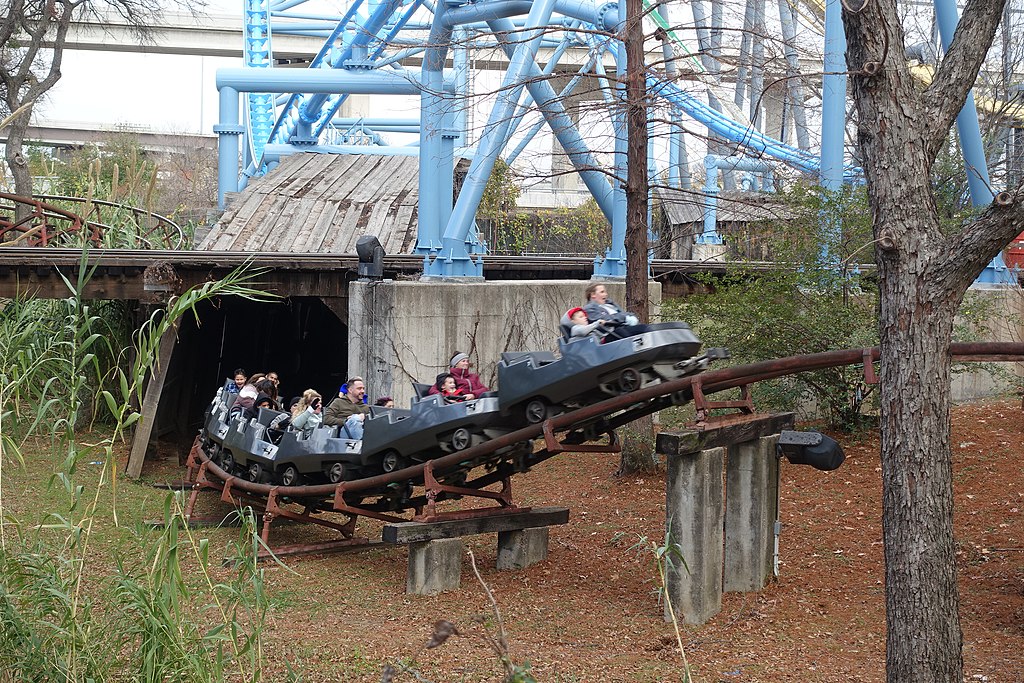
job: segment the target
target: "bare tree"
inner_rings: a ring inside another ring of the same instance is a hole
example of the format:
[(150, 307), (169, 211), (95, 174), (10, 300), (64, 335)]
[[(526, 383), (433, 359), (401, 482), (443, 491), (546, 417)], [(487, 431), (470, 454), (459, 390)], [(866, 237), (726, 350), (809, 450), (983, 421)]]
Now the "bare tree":
[(853, 94), (859, 116), (858, 139), (862, 149), (872, 211), (880, 294), (881, 392), (884, 550), (886, 561), (887, 679), (894, 682), (963, 681), (962, 639), (953, 532), (953, 499), (950, 445), (950, 354), (954, 315), (967, 290), (984, 267), (1019, 231), (1024, 217), (1024, 191), (1019, 187), (997, 194), (994, 202), (961, 228), (945, 235), (941, 229), (930, 173), (954, 121), (976, 79), (998, 25), (1005, 0), (968, 0), (953, 40), (930, 86), (921, 90), (910, 75), (904, 56), (904, 33), (896, 0), (873, 0), (844, 6)]
[[(622, 35), (626, 56), (626, 103), (627, 171), (625, 180), (626, 220), (625, 248), (627, 256), (625, 290), (626, 308), (635, 312), (642, 323), (649, 321), (648, 290), (648, 167), (647, 163), (648, 127), (646, 80), (648, 73), (645, 59), (642, 0), (626, 0), (626, 20)], [(653, 470), (655, 462), (653, 456), (653, 422), (649, 416), (633, 422), (624, 439), (619, 471), (622, 475)]]
[(142, 36), (146, 34), (146, 21), (160, 12), (160, 0), (7, 0), (9, 7), (0, 17), (0, 97), (7, 112), (22, 111), (9, 123), (5, 159), (14, 179), (15, 193), (31, 197), (32, 182), (23, 146), (33, 107), (61, 78), (61, 67), (67, 34), (74, 19), (89, 16), (98, 17), (102, 9), (126, 22)]

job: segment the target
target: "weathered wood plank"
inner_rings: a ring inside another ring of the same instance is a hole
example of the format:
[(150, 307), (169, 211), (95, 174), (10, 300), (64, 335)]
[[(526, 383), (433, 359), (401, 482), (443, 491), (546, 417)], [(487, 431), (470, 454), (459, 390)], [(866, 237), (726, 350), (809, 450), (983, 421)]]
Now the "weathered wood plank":
[(391, 157), (385, 156), (297, 154), (284, 158), (276, 169), (265, 176), (252, 179), (243, 194), (229, 209), (203, 242), (202, 247), (207, 250), (348, 253), (353, 251), (356, 238), (363, 234), (376, 234), (389, 253), (403, 253), (415, 242), (418, 163), (414, 157)]
[(176, 343), (176, 331), (172, 326), (162, 336), (160, 340), (160, 352), (157, 364), (153, 370), (145, 392), (141, 417), (138, 421), (131, 451), (126, 468), (126, 475), (133, 479), (138, 479), (141, 475), (142, 469), (155, 421), (156, 414), (167, 373)]
[(669, 457), (697, 453), (701, 451), (749, 441), (776, 434), (785, 429), (791, 429), (794, 423), (794, 413), (779, 413), (777, 414), (743, 416), (743, 419), (720, 426), (713, 426), (704, 430), (685, 430), (658, 433), (656, 440), (656, 452)]
[(434, 522), (405, 522), (384, 525), (382, 539), (384, 543), (404, 544), (459, 537), (463, 536), (566, 524), (569, 518), (569, 509), (564, 507), (547, 507), (533, 509), (529, 511), (504, 515), (495, 515), (475, 518)]

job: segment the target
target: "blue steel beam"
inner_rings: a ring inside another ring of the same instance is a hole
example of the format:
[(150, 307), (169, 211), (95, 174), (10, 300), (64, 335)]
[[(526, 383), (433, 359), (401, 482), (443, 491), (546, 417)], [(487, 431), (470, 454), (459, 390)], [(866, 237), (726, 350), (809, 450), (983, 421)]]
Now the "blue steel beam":
[[(220, 95), (220, 112), (218, 124), (213, 129), (219, 135), (218, 154), (218, 205), (223, 209), (225, 193), (239, 190), (239, 137), (245, 130), (239, 120), (238, 93), (243, 92), (287, 92), (373, 94), (420, 94), (425, 87), (411, 72), (354, 72), (318, 69), (252, 69), (238, 68), (217, 70), (216, 84)], [(438, 92), (452, 91), (455, 84), (438, 73)]]
[[(730, 119), (715, 110), (693, 95), (684, 91), (675, 84), (663, 81), (654, 76), (648, 76), (648, 85), (651, 96), (662, 97), (721, 137), (748, 149), (751, 154), (767, 154), (802, 172), (817, 176), (821, 167), (820, 160), (811, 153), (792, 147)], [(858, 182), (863, 175), (861, 169), (848, 164), (844, 170), (844, 176), (848, 182)]]
[[(402, 0), (385, 0), (377, 6), (368, 19), (364, 22), (357, 21), (354, 28), (355, 36), (339, 54), (331, 59), (331, 67), (336, 68), (343, 67), (346, 61), (363, 50), (377, 37), (377, 33), (382, 30), (389, 19), (402, 4)], [(299, 110), (299, 117), (303, 123), (312, 125), (320, 119), (323, 107), (328, 98), (326, 94), (319, 93), (306, 100)]]
[[(583, 76), (592, 69), (600, 54), (598, 50), (592, 48), (589, 59), (578, 72), (558, 94), (558, 98), (563, 99), (571, 94), (582, 80)], [(530, 128), (513, 152), (506, 157), (505, 162), (511, 166), (543, 126), (545, 122), (543, 118)], [(514, 126), (509, 133), (510, 138), (514, 133)], [(521, 120), (521, 117), (513, 122), (513, 126)]]
[[(388, 30), (386, 35), (377, 46), (372, 55), (365, 55), (365, 48), (353, 44), (353, 57), (357, 54), (362, 55), (358, 61), (362, 62), (356, 66), (364, 68), (370, 67), (377, 68), (376, 60), (384, 51), (389, 41), (396, 36), (404, 24), (410, 20), (412, 16), (418, 9), (422, 0), (413, 0), (396, 24)], [(318, 140), (346, 98), (345, 94), (335, 94), (325, 101), (319, 114), (317, 127), (312, 131), (312, 137)], [(352, 61), (338, 60), (337, 65), (343, 68), (353, 68)], [(401, 5), (402, 0), (396, 0), (396, 5)]]
[(531, 67), (535, 67), (533, 59), (540, 45), (540, 39), (554, 9), (555, 0), (536, 0), (531, 8), (521, 40), (512, 57), (499, 94), (480, 139), (478, 150), (448, 221), (442, 240), (442, 256), (428, 264), (427, 273), (434, 275), (457, 276), (478, 276), (482, 274), (482, 265), (470, 259), (466, 244), (483, 191), (497, 158), (507, 141), (507, 131), (513, 114)]
[[(549, 81), (541, 77), (541, 70), (531, 58), (528, 63), (526, 86), (551, 129), (605, 216), (610, 222), (613, 209), (611, 188), (608, 183), (606, 175), (598, 169), (599, 165), (590, 152), (577, 127), (567, 113)], [(508, 20), (497, 20), (489, 24), (494, 32), (508, 34), (513, 30)], [(511, 54), (513, 49), (512, 44), (504, 43), (503, 47), (507, 54)]]
[[(980, 208), (990, 204), (994, 195), (991, 186), (973, 91), (969, 91), (964, 104), (956, 119), (956, 125), (962, 153), (964, 157), (970, 196), (972, 205)], [(959, 21), (959, 17), (955, 0), (934, 0), (934, 4), (941, 42), (944, 51), (948, 51), (954, 37)], [(997, 254), (977, 279), (976, 284), (991, 285), (1016, 286), (1017, 278), (1008, 271), (1001, 254)]]
[(445, 122), (450, 104), (446, 102), (440, 85), (447, 52), (454, 29), (444, 21), (448, 5), (442, 0), (437, 5), (422, 64), (423, 89), (421, 93), (421, 130), (418, 174), (419, 180), (419, 200), (417, 242), (415, 252), (425, 256), (440, 250), (442, 225), (447, 221), (443, 218), (451, 213), (452, 192), (443, 195), (444, 176), (451, 180), (453, 168), (447, 156), (443, 154), (444, 146)]

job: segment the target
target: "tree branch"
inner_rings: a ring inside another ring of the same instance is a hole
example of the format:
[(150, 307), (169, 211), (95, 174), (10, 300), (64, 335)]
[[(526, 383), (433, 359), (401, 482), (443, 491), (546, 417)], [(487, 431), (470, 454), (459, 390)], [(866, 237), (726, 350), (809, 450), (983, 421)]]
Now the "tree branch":
[(948, 291), (954, 296), (962, 296), (966, 289), (957, 283), (964, 281), (969, 283), (1024, 227), (1024, 183), (1012, 191), (999, 193), (993, 202), (959, 232), (949, 238), (943, 263), (938, 264), (937, 272), (949, 273), (943, 276)]
[(926, 137), (930, 159), (934, 160), (956, 116), (961, 110), (994, 37), (1006, 0), (969, 0), (957, 26), (953, 39), (930, 86), (926, 90), (923, 97), (930, 124), (927, 129), (931, 134)]

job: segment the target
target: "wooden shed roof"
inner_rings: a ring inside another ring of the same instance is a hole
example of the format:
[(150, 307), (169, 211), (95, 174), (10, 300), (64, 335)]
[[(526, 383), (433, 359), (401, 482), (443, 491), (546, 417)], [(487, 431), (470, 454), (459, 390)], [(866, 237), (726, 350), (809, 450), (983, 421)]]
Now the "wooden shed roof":
[[(718, 223), (733, 222), (745, 223), (770, 220), (779, 220), (793, 218), (794, 214), (773, 195), (744, 192), (721, 192), (718, 196), (716, 218)], [(698, 190), (681, 190), (665, 188), (657, 188), (655, 192), (658, 201), (663, 208), (670, 224), (677, 225), (699, 223), (703, 221), (704, 195)]]
[(376, 235), (387, 253), (409, 253), (416, 240), (418, 189), (418, 158), (413, 156), (303, 154), (286, 156), (275, 169), (262, 177), (253, 179), (245, 190), (232, 198), (225, 213), (197, 248), (203, 250), (248, 251), (274, 251), (298, 253), (355, 253), (355, 240), (362, 235)]

